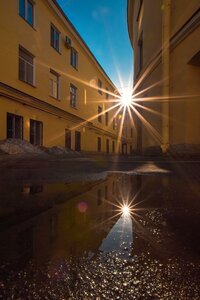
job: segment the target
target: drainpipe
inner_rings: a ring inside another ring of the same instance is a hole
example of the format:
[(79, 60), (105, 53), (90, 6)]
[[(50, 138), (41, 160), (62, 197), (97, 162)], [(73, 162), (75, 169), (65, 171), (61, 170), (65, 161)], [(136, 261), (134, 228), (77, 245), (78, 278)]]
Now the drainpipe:
[[(162, 92), (162, 96), (167, 97), (168, 99), (170, 92), (169, 88), (170, 80), (169, 76), (170, 74), (170, 24), (171, 4), (171, 0), (163, 0), (163, 4), (162, 9), (163, 7), (162, 29), (162, 77), (163, 81)], [(169, 100), (168, 102), (167, 99), (163, 101), (162, 106), (162, 115), (164, 116), (162, 119), (162, 144), (161, 146), (164, 153), (169, 149)]]

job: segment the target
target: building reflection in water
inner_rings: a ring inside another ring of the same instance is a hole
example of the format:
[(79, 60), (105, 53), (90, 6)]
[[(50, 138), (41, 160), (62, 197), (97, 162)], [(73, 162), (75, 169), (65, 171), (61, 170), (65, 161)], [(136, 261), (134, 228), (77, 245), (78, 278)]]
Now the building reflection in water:
[[(116, 221), (118, 217), (111, 218), (115, 215), (113, 208), (113, 204), (115, 200), (113, 196), (113, 184), (117, 179), (113, 176), (98, 184), (90, 184), (83, 185), (82, 183), (62, 184), (51, 184), (35, 186), (29, 185), (1, 190), (1, 204), (0, 208), (1, 226), (0, 236), (1, 240), (0, 250), (0, 254), (2, 261), (17, 262), (21, 264), (32, 259), (40, 263), (46, 260), (73, 255), (81, 255), (88, 252), (95, 252), (99, 247), (112, 226)], [(73, 196), (75, 194), (79, 195)]]
[[(117, 251), (126, 257), (132, 256), (143, 251), (149, 251), (149, 244), (153, 248), (157, 247), (156, 252), (162, 253), (160, 238), (154, 216), (150, 214), (152, 210), (164, 209), (168, 207), (173, 208), (179, 203), (179, 199), (174, 204), (173, 190), (180, 191), (180, 182), (164, 176), (132, 176), (125, 174), (113, 174), (108, 176), (107, 180), (97, 183), (48, 184), (36, 186), (27, 185), (22, 187), (1, 187), (0, 193), (1, 197), (0, 210), (0, 257), (3, 262), (18, 263), (25, 263), (31, 259), (38, 263), (63, 257), (78, 256), (101, 252)], [(123, 216), (117, 210), (117, 206), (125, 200), (135, 208), (133, 218)], [(186, 207), (191, 195), (181, 192), (181, 205)], [(174, 251), (171, 240), (166, 238), (164, 243), (163, 250)], [(163, 227), (168, 224), (162, 221)], [(183, 201), (185, 195), (187, 199)]]

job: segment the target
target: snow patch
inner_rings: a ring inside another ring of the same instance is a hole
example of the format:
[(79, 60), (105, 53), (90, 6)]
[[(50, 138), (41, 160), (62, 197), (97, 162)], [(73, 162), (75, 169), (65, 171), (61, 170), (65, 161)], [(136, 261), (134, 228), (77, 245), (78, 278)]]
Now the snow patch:
[(44, 152), (38, 148), (39, 147), (33, 145), (27, 141), (26, 140), (16, 139), (5, 139), (7, 140), (0, 141), (0, 150), (8, 154), (15, 154), (32, 153), (41, 154)]

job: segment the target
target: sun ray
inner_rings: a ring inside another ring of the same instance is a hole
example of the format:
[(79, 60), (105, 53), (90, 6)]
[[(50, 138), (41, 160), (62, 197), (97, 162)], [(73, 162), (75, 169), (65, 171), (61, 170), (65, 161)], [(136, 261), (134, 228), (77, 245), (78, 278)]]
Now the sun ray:
[(159, 143), (162, 143), (162, 138), (161, 136), (151, 124), (137, 111), (137, 108), (136, 110), (132, 104), (131, 106), (132, 110), (133, 110), (140, 120), (142, 121), (146, 128)]
[(126, 108), (124, 105), (123, 109), (122, 120), (121, 121), (120, 128), (118, 133), (117, 146), (117, 151), (118, 153), (120, 149), (119, 149), (121, 137), (122, 137), (122, 133), (125, 116)]
[(95, 119), (99, 116), (101, 116), (105, 114), (105, 113), (110, 111), (119, 106), (120, 104), (121, 103), (117, 103), (117, 104), (111, 107), (110, 107), (107, 109), (98, 114), (95, 115), (80, 123), (74, 127), (69, 128), (72, 130), (73, 130), (84, 125), (86, 123), (91, 121)]
[[(103, 88), (99, 88), (97, 85), (92, 82), (93, 80), (96, 81), (96, 77), (95, 80), (93, 77), (92, 79), (88, 81), (84, 80), (81, 79), (76, 76), (70, 75), (69, 73), (63, 72), (63, 71), (59, 69), (55, 69), (55, 71), (59, 73), (61, 75), (66, 76), (66, 77), (75, 81), (83, 84), (88, 87), (92, 88), (103, 93), (108, 94), (116, 98), (120, 99), (120, 95), (114, 93), (110, 91)], [(40, 61), (38, 61), (38, 64), (47, 68), (50, 68), (50, 66)]]
[(131, 123), (135, 130), (136, 130), (136, 127), (134, 119), (131, 113), (130, 107), (129, 106), (127, 107), (130, 119)]
[(164, 79), (159, 81), (158, 81), (151, 85), (146, 88), (145, 88), (139, 92), (138, 91), (135, 95), (134, 93), (134, 98), (138, 98), (136, 97), (138, 96), (145, 93), (146, 92), (151, 89), (161, 84), (162, 82), (163, 84)]
[(111, 118), (108, 124), (110, 126), (113, 121), (116, 117), (122, 108), (121, 104), (120, 106), (113, 116)]
[(167, 102), (171, 102), (177, 100), (175, 101), (181, 102), (186, 100), (184, 99), (189, 99), (191, 100), (193, 98), (198, 98), (200, 95), (196, 95), (198, 94), (194, 95), (185, 95), (169, 96), (156, 96), (146, 97), (142, 97), (138, 98), (134, 97), (134, 103), (137, 102), (160, 102), (162, 103)]
[(143, 109), (144, 110), (145, 110), (151, 113), (159, 116), (160, 117), (169, 119), (169, 117), (152, 109), (145, 106), (141, 105), (137, 103), (133, 103), (133, 105)]

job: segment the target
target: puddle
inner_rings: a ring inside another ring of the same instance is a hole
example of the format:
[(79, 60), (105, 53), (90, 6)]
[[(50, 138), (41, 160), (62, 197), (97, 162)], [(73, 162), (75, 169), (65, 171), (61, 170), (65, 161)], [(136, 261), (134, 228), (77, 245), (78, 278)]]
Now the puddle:
[[(200, 235), (199, 231), (200, 219), (199, 198), (200, 192), (199, 181), (194, 179), (190, 181), (167, 174), (161, 174), (157, 176), (137, 176), (132, 174), (110, 173), (106, 180), (92, 183), (49, 184), (8, 186), (1, 187), (0, 194), (1, 198), (0, 209), (0, 258), (1, 262), (0, 271), (0, 299), (99, 299), (118, 299), (122, 300), (137, 299), (200, 299)], [(131, 210), (129, 214), (123, 214), (119, 207), (124, 203), (130, 204)]]

